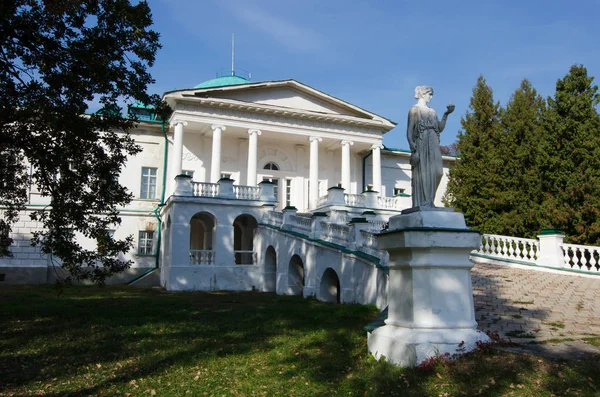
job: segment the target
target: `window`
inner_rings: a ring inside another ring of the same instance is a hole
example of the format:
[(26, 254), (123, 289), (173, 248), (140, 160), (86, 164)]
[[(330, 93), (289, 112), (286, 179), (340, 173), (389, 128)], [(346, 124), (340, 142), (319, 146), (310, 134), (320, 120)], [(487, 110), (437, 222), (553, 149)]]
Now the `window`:
[(405, 189), (401, 188), (394, 188), (394, 196), (402, 194), (405, 192)]
[(155, 199), (156, 197), (157, 170), (157, 168), (144, 167), (143, 166), (142, 171), (140, 199)]
[(286, 199), (285, 197), (286, 206), (291, 206), (291, 184), (292, 180), (291, 179), (287, 179), (285, 180), (286, 186)]
[(265, 171), (266, 170), (274, 170), (279, 171), (279, 167), (276, 163), (270, 162), (264, 166)]
[(139, 231), (138, 250), (138, 255), (153, 255), (153, 243), (154, 231)]

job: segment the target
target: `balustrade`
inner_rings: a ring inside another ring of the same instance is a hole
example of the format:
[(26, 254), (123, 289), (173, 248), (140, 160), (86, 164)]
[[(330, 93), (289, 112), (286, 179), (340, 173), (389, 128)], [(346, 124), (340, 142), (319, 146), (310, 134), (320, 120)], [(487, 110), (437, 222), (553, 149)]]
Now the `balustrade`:
[(327, 193), (326, 195), (319, 197), (317, 201), (317, 207), (322, 207), (326, 205), (328, 201), (329, 196)]
[(387, 228), (388, 226), (388, 222), (383, 220), (370, 220), (368, 221), (369, 225), (368, 230), (371, 231), (378, 232), (383, 230)]
[(397, 201), (395, 197), (382, 197), (378, 196), (377, 199), (377, 204), (378, 208), (385, 209), (398, 209)]
[(338, 224), (326, 222), (321, 222), (322, 229), (325, 231), (323, 238), (330, 241), (337, 243), (341, 245), (345, 245), (348, 241), (349, 233), (350, 229), (348, 225), (342, 224)]
[(197, 197), (217, 197), (219, 194), (219, 183), (195, 182), (191, 182), (192, 185), (193, 195)]
[(361, 194), (344, 194), (344, 200), (346, 205), (352, 207), (365, 207), (365, 197)]
[(289, 217), (291, 218), (290, 219), (293, 223), (292, 227), (297, 228), (301, 230), (310, 232), (311, 231), (312, 223), (312, 219), (310, 218), (293, 215)]
[(260, 187), (252, 186), (234, 185), (234, 194), (237, 199), (244, 200), (260, 200)]
[(600, 273), (600, 266), (599, 262), (600, 258), (600, 247), (592, 246), (587, 246), (571, 244), (562, 244), (563, 258), (566, 269), (567, 268), (584, 271), (595, 273)]
[(215, 261), (215, 251), (209, 250), (190, 250), (190, 265), (214, 265)]
[(486, 234), (482, 236), (482, 244), (480, 248), (477, 252), (481, 254), (508, 259), (513, 259), (532, 263), (536, 263), (539, 256), (539, 252), (540, 248), (538, 240), (496, 235)]
[(283, 222), (283, 213), (281, 212), (270, 211), (265, 213), (264, 218), (264, 222), (271, 225), (276, 226), (281, 226)]

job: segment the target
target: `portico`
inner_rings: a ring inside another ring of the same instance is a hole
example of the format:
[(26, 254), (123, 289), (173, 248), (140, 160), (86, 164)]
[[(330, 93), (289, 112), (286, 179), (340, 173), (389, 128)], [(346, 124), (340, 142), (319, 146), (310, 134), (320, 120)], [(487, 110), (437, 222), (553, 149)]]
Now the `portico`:
[[(267, 90), (262, 83), (260, 89), (253, 84), (215, 89), (185, 90), (166, 93), (165, 98), (175, 111), (170, 119), (173, 133), (169, 180), (182, 173), (193, 175), (194, 181), (216, 183), (224, 176), (232, 178), (240, 185), (255, 186), (264, 178), (276, 179), (279, 203), (295, 206), (300, 210), (314, 209), (319, 198), (326, 193), (327, 188), (341, 184), (347, 193), (356, 194), (362, 191), (363, 172), (361, 166), (361, 158), (371, 151), (373, 157), (372, 178), (375, 191), (381, 186), (381, 169), (380, 152), (384, 133), (393, 127), (393, 123), (289, 79), (283, 82), (274, 82)], [(278, 98), (289, 96), (297, 108), (271, 104), (270, 96)]]

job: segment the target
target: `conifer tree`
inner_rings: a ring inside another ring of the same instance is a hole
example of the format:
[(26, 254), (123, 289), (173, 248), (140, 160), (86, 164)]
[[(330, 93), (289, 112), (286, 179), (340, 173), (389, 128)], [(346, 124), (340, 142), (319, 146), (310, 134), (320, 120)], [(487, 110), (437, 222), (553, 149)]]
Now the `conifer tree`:
[(597, 245), (600, 241), (600, 117), (596, 109), (600, 99), (597, 86), (593, 84), (593, 77), (588, 77), (587, 70), (583, 65), (574, 65), (565, 77), (557, 81), (554, 98), (548, 98), (548, 110), (544, 125), (543, 155), (539, 162), (539, 168), (545, 200), (543, 204), (542, 219), (543, 226), (559, 229), (566, 233), (567, 240), (576, 243)]
[(496, 214), (494, 233), (513, 236), (533, 238), (540, 230), (540, 205), (542, 200), (540, 175), (537, 168), (540, 151), (540, 142), (543, 136), (541, 125), (545, 108), (545, 101), (536, 91), (526, 78), (510, 99), (505, 109), (500, 114), (503, 131), (498, 149), (503, 160), (503, 166), (499, 171), (502, 178), (502, 195), (504, 199), (504, 208)]
[(500, 180), (496, 170), (502, 166), (502, 160), (496, 151), (500, 139), (501, 127), (499, 118), (500, 106), (498, 102), (494, 101), (492, 89), (488, 86), (484, 77), (480, 75), (474, 88), (470, 103), (470, 109), (461, 120), (463, 131), (459, 132), (457, 147), (460, 154), (460, 159), (450, 171), (447, 191), (444, 198), (445, 204), (453, 207), (464, 214), (468, 224), (477, 227), (484, 232), (490, 233), (496, 231), (492, 227), (496, 213), (502, 210), (501, 199), (499, 195), (501, 191)]

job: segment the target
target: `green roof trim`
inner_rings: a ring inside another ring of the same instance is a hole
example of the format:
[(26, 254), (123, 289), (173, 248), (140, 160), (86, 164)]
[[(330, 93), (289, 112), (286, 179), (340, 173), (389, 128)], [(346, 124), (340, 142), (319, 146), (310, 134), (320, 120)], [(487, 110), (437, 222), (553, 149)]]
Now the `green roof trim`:
[(252, 82), (240, 76), (233, 75), (231, 76), (224, 76), (215, 78), (201, 83), (192, 88), (211, 88), (237, 85), (248, 84), (252, 83)]
[(136, 102), (128, 106), (130, 108), (143, 109), (150, 110), (154, 110), (156, 107), (153, 105), (146, 105), (139, 101)]

